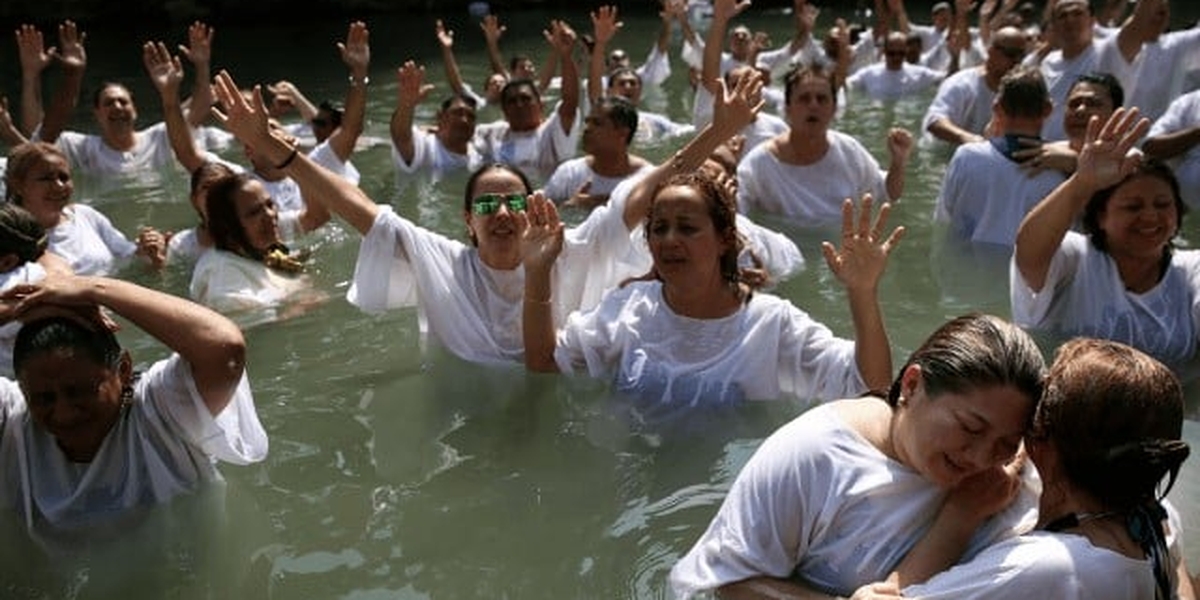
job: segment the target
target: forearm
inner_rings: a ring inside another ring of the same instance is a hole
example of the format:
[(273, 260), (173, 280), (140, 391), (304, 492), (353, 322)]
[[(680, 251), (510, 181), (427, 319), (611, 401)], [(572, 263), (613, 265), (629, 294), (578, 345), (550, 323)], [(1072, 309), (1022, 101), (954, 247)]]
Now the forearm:
[(893, 202), (898, 202), (903, 195), (905, 187), (907, 160), (902, 158), (894, 157), (889, 165), (885, 180), (886, 190), (889, 196), (888, 201)]
[(81, 88), (84, 72), (84, 68), (64, 67), (63, 72), (63, 80), (52, 98), (49, 110), (47, 110), (43, 118), (40, 139), (48, 143), (54, 143), (65, 128), (76, 105)]
[(21, 123), (20, 128), (25, 136), (31, 136), (42, 122), (44, 117), (42, 101), (42, 95), (41, 72), (35, 73), (23, 73), (21, 95)]
[(177, 160), (185, 169), (188, 173), (192, 173), (204, 163), (204, 159), (198, 150), (183, 112), (177, 90), (164, 90), (162, 96), (163, 114), (169, 141), (173, 152)]
[(718, 81), (722, 75), (720, 71), (722, 47), (727, 28), (727, 21), (721, 18), (714, 17), (709, 29), (705, 42), (702, 65), (701, 84), (713, 94), (719, 93), (720, 87)]
[(602, 81), (604, 72), (604, 65), (606, 53), (606, 44), (597, 41), (592, 50), (589, 60), (588, 83), (588, 99), (593, 107), (605, 94)]
[(502, 55), (499, 49), (498, 42), (489, 39), (486, 44), (487, 54), (493, 73), (503, 74), (507, 79), (509, 74), (503, 63)]
[[(550, 52), (547, 57), (546, 61), (539, 75), (538, 86), (539, 92), (544, 94), (549, 88), (555, 72), (558, 70), (560, 58), (555, 52)], [(574, 65), (573, 61), (569, 56), (563, 60), (563, 78), (565, 87), (566, 71), (566, 62), (570, 62)]]
[(364, 117), (367, 92), (367, 71), (365, 67), (359, 68), (352, 69), (349, 78), (349, 83), (344, 101), (345, 108), (342, 123), (329, 139), (330, 147), (343, 162), (349, 160), (364, 129)]
[(1160, 135), (1147, 139), (1142, 146), (1143, 151), (1150, 157), (1162, 160), (1176, 157), (1190, 150), (1200, 143), (1200, 127), (1192, 127), (1174, 132)]
[(448, 84), (454, 93), (459, 95), (463, 94), (465, 90), (459, 67), (457, 63), (456, 58), (451, 47), (443, 46), (442, 53), (444, 69)]
[(265, 154), (273, 164), (280, 165), (287, 162), (282, 171), (298, 183), (306, 202), (322, 202), (328, 210), (338, 215), (359, 232), (364, 235), (370, 230), (379, 211), (378, 206), (355, 185), (315, 163), (302, 153), (291, 154), (298, 151), (276, 136), (268, 136), (267, 140), (254, 140), (254, 147)]
[(571, 47), (558, 53), (562, 71), (561, 78), (562, 83), (561, 98), (558, 110), (559, 119), (564, 133), (569, 134), (574, 125), (578, 110), (580, 93), (580, 86), (579, 77), (576, 65), (571, 53)]
[(983, 136), (966, 130), (956, 125), (948, 117), (943, 117), (934, 121), (927, 127), (927, 131), (936, 138), (955, 144), (964, 144), (984, 140)]
[(1055, 189), (1029, 212), (1022, 221), (1016, 234), (1013, 261), (1028, 286), (1036, 292), (1041, 290), (1044, 285), (1050, 262), (1070, 227), (1075, 216), (1092, 194), (1079, 180), (1074, 174)]
[(214, 102), (211, 84), (212, 77), (209, 63), (205, 62), (193, 63), (195, 68), (194, 79), (186, 121), (192, 127), (199, 127), (203, 125), (210, 115), (210, 110)]
[(636, 184), (627, 197), (624, 209), (624, 218), (627, 228), (631, 230), (645, 220), (653, 191), (670, 177), (677, 174), (697, 171), (713, 151), (719, 146), (737, 133), (738, 129), (731, 125), (713, 122), (709, 124), (692, 138), (686, 145), (665, 161), (657, 166), (645, 177)]
[(412, 133), (413, 117), (416, 108), (411, 103), (401, 99), (392, 115), (390, 123), (390, 133), (396, 150), (406, 164), (411, 164), (415, 156), (415, 147)]
[(552, 311), (552, 294), (549, 269), (527, 268), (526, 271), (522, 318), (526, 365), (529, 370), (539, 372), (557, 372), (558, 368), (554, 356), (556, 342)]
[(855, 331), (855, 359), (861, 376), (868, 389), (878, 391), (886, 390), (892, 379), (891, 349), (878, 299), (878, 293), (876, 288), (856, 290), (848, 290), (848, 298)]

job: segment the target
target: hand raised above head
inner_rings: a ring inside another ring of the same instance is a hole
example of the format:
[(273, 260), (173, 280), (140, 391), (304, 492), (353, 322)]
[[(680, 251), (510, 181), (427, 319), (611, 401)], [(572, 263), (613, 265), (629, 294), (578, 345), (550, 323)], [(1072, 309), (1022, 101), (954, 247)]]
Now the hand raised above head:
[(338, 42), (337, 44), (342, 60), (355, 76), (366, 76), (370, 61), (369, 32), (365, 24), (361, 20), (350, 23), (345, 42)]
[(260, 85), (253, 86), (250, 102), (242, 95), (231, 75), (223, 69), (214, 80), (214, 91), (221, 109), (213, 108), (212, 115), (228, 130), (245, 143), (254, 145), (269, 140), (272, 134), (269, 129), (268, 113), (263, 100)]
[(492, 14), (487, 14), (481, 22), (481, 28), (484, 34), (485, 40), (490, 43), (494, 43), (498, 42), (500, 38), (506, 30), (506, 27), (501, 24), (497, 16)]
[(146, 42), (143, 46), (143, 62), (151, 81), (160, 94), (177, 91), (184, 77), (183, 69), (179, 58), (170, 54), (162, 42)]
[(536, 191), (527, 197), (526, 211), (515, 214), (517, 222), (522, 231), (521, 247), (523, 263), (527, 271), (533, 270), (548, 271), (561, 252), (563, 244), (564, 229), (555, 206), (541, 191)]
[(873, 224), (871, 218), (873, 199), (867, 194), (862, 197), (857, 223), (855, 218), (854, 203), (848, 198), (843, 202), (842, 247), (836, 248), (829, 242), (822, 242), (822, 250), (830, 269), (848, 290), (872, 290), (876, 288), (885, 269), (888, 257), (899, 242), (905, 231), (903, 227), (897, 227), (884, 239), (884, 228), (891, 209), (890, 203), (883, 204)]
[(212, 47), (212, 42), (215, 31), (206, 24), (200, 21), (194, 21), (188, 30), (188, 44), (178, 46), (180, 53), (194, 65), (207, 65), (211, 63)]
[(18, 27), (15, 33), (21, 67), (23, 72), (29, 74), (41, 73), (57, 56), (57, 48), (53, 47), (46, 49), (44, 45), (44, 39), (41, 31), (32, 25), (25, 24)]
[(623, 26), (623, 23), (617, 20), (618, 11), (616, 6), (602, 6), (591, 13), (591, 17), (593, 25), (593, 36), (597, 45), (606, 45)]
[(719, 82), (722, 92), (714, 97), (713, 120), (714, 125), (726, 127), (733, 131), (739, 131), (749, 124), (754, 122), (757, 114), (765, 104), (761, 94), (765, 84), (759, 76), (743, 76), (737, 81), (732, 90), (727, 88), (723, 78)]
[(401, 102), (414, 106), (424, 100), (434, 88), (433, 84), (424, 84), (425, 68), (410, 60), (404, 63), (397, 71), (398, 92)]
[(1089, 121), (1084, 141), (1079, 154), (1077, 168), (1074, 177), (1092, 191), (1097, 191), (1116, 184), (1125, 178), (1140, 162), (1141, 154), (1130, 155), (1130, 151), (1149, 129), (1149, 121), (1141, 117), (1137, 108), (1127, 109), (1123, 107), (1117, 109), (1103, 125), (1095, 115)]
[(435, 35), (440, 45), (444, 48), (448, 49), (453, 47), (454, 39), (454, 34), (453, 30), (446, 29), (441, 19), (435, 21)]
[(83, 69), (87, 62), (84, 46), (86, 34), (77, 30), (76, 24), (72, 21), (68, 20), (61, 23), (58, 29), (59, 37), (59, 50), (57, 57), (64, 68), (73, 69)]

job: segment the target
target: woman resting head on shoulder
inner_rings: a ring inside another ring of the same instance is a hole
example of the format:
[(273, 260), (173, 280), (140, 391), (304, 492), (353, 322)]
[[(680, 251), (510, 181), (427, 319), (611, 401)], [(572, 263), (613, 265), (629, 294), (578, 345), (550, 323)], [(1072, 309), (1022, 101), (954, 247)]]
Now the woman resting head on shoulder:
[[(1006, 598), (1022, 595), (1061, 599), (1127, 600), (1193, 597), (1189, 578), (1181, 557), (1179, 516), (1164, 500), (1190, 451), (1187, 443), (1181, 440), (1184, 402), (1181, 384), (1166, 366), (1132, 347), (1106, 340), (1077, 338), (1059, 347), (1047, 378), (1044, 392), (1025, 445), (1043, 481), (1037, 529), (987, 548), (971, 561), (939, 574), (923, 584), (904, 589), (904, 596), (928, 598)], [(935, 532), (922, 545), (940, 543)]]
[(195, 301), (225, 313), (274, 307), (310, 288), (308, 277), (302, 276), (307, 253), (292, 253), (281, 239), (298, 231), (296, 222), (282, 222), (275, 203), (261, 182), (246, 174), (236, 174), (219, 179), (210, 185), (206, 194), (206, 225), (215, 250), (203, 254), (195, 266), (189, 291)]
[(844, 597), (899, 570), (914, 582), (935, 573), (900, 564), (929, 528), (947, 526), (954, 535), (939, 548), (955, 557), (970, 555), (993, 541), (1017, 534), (1020, 522), (1031, 519), (1032, 493), (1021, 494), (1021, 477), (1010, 467), (1042, 392), (1044, 361), (1034, 341), (1021, 329), (990, 315), (972, 314), (953, 319), (936, 330), (905, 362), (885, 399), (869, 397), (836, 401), (812, 408), (769, 436), (739, 473), (707, 531), (671, 571), (670, 582), (679, 597), (711, 589), (726, 598), (746, 594), (801, 594), (816, 592)]
[[(91, 277), (52, 277), (38, 283), (15, 286), (2, 297), (23, 324), (14, 345), (13, 362), (17, 382), (0, 379), (0, 415), (3, 426), (0, 462), (8, 483), (0, 491), (0, 506), (18, 512), (28, 525), (66, 526), (168, 500), (179, 493), (194, 491), (205, 482), (220, 480), (215, 460), (244, 464), (264, 458), (267, 440), (258, 420), (244, 371), (245, 347), (241, 332), (230, 320), (192, 302), (123, 281)], [(167, 346), (173, 353), (136, 377), (131, 356), (121, 348), (101, 307), (107, 308)]]

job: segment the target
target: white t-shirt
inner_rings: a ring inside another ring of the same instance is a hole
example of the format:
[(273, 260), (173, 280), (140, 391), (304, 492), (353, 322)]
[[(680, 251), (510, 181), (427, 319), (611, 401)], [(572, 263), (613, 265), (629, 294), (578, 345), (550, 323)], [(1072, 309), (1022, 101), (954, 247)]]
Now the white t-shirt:
[(876, 200), (888, 199), (884, 174), (875, 160), (862, 144), (849, 135), (831, 130), (827, 133), (830, 146), (825, 155), (812, 165), (795, 165), (782, 163), (771, 150), (770, 143), (749, 152), (740, 163), (738, 169), (738, 211), (745, 213), (755, 210), (778, 214), (816, 224), (840, 223), (843, 202), (847, 197), (857, 201), (865, 193), (871, 193)]
[[(848, 596), (861, 585), (884, 580), (910, 549), (926, 534), (947, 493), (912, 469), (887, 457), (844, 423), (834, 403), (813, 407), (766, 438), (738, 475), (719, 510), (702, 537), (670, 572), (670, 585), (679, 598), (753, 577), (795, 578), (827, 594)], [(1037, 479), (1033, 467), (1026, 467), (1025, 485), (1015, 502), (976, 531), (966, 553), (967, 558), (995, 541), (1016, 535), (1023, 521), (1031, 525), (1036, 516)]]
[[(1138, 560), (1092, 544), (1086, 537), (1077, 534), (1036, 531), (1001, 541), (983, 550), (971, 560), (936, 575), (924, 583), (906, 587), (903, 591), (904, 596), (929, 600), (972, 600), (1022, 598), (1052, 598), (1056, 600), (1156, 600), (1156, 584), (1150, 559)], [(1177, 567), (1179, 549), (1177, 532), (1181, 526), (1177, 512), (1164, 501), (1169, 517), (1168, 543)]]
[(18, 513), (29, 529), (49, 526), (59, 528), (85, 525), (107, 518), (115, 518), (128, 511), (165, 502), (180, 494), (196, 492), (203, 484), (221, 480), (215, 461), (244, 465), (265, 458), (268, 442), (255, 411), (252, 394), (244, 373), (229, 403), (219, 415), (211, 415), (197, 389), (190, 365), (176, 354), (153, 364), (134, 385), (133, 403), (124, 409), (91, 462), (79, 464), (70, 460), (57, 445), (55, 438), (33, 422), (17, 382), (0, 378), (0, 413), (3, 417), (3, 438), (0, 442), (1, 477), (0, 504)]
[(953, 233), (961, 239), (1012, 247), (1021, 221), (1029, 210), (1065, 180), (1064, 174), (1054, 169), (1045, 170), (1031, 177), (1016, 162), (1005, 157), (990, 140), (960, 145), (956, 150), (949, 164), (934, 210), (934, 221), (949, 224)]
[[(449, 351), (469, 362), (508, 364), (524, 361), (522, 318), (524, 290), (524, 267), (508, 270), (491, 269), (481, 261), (476, 248), (425, 229), (395, 214), (389, 207), (381, 207), (374, 224), (362, 240), (348, 301), (366, 311), (374, 312), (417, 305), (421, 334), (431, 334)], [(642, 274), (620, 260), (630, 252), (630, 237), (619, 212), (600, 205), (580, 226), (567, 229), (563, 249), (551, 274), (554, 323), (560, 324), (571, 311), (593, 306), (607, 289), (628, 277)]]
[(1156, 42), (1143, 44), (1133, 62), (1126, 61), (1115, 45), (1107, 46), (1101, 61), (1111, 67), (1111, 72), (1120, 82), (1125, 94), (1124, 106), (1138, 107), (1142, 116), (1154, 121), (1166, 111), (1169, 103), (1184, 92), (1185, 74), (1200, 67), (1200, 28), (1163, 33)]
[(474, 172), (482, 163), (482, 157), (473, 143), (467, 143), (467, 154), (458, 154), (449, 150), (434, 133), (414, 126), (411, 132), (414, 150), (411, 163), (407, 163), (393, 145), (392, 150), (393, 161), (399, 175), (411, 175), (423, 172), (429, 172), (435, 179), (439, 179), (450, 173), (458, 171)]
[(827, 400), (858, 395), (866, 391), (855, 361), (855, 342), (835, 337), (830, 330), (787, 301), (766, 293), (754, 293), (746, 304), (729, 317), (699, 320), (674, 313), (663, 299), (661, 281), (643, 281), (610, 291), (592, 311), (572, 313), (557, 336), (556, 361), (562, 372), (583, 372), (593, 377), (611, 379), (616, 391), (637, 400), (648, 414), (683, 413), (702, 407), (728, 407), (750, 400), (774, 400), (787, 393), (804, 399)]
[(64, 208), (59, 224), (48, 231), (48, 250), (66, 260), (75, 274), (103, 276), (114, 272), (137, 251), (137, 246), (116, 229), (105, 215), (88, 205), (73, 203)]
[[(172, 264), (182, 262), (195, 263), (211, 246), (201, 246), (195, 228), (189, 228), (174, 234), (168, 242), (167, 253), (167, 263)], [(285, 243), (289, 243), (303, 233), (300, 221), (301, 211), (280, 211), (277, 217), (280, 239)]]
[(967, 131), (982, 135), (992, 115), (992, 106), (996, 93), (987, 86), (985, 74), (981, 69), (972, 68), (958, 71), (944, 80), (941, 84), (923, 119), (922, 129), (925, 133), (922, 138), (931, 141), (935, 138), (928, 132), (929, 125), (945, 117), (955, 125)]
[(545, 180), (561, 162), (574, 156), (578, 142), (580, 117), (576, 113), (571, 132), (564, 131), (557, 111), (553, 111), (534, 131), (513, 132), (507, 121), (502, 120), (477, 126), (473, 142), (479, 149), (486, 162), (499, 162), (517, 167), (530, 177)]
[(846, 86), (853, 93), (861, 93), (874, 100), (895, 100), (916, 95), (935, 86), (945, 78), (945, 72), (903, 62), (899, 70), (890, 70), (884, 63), (877, 63), (858, 71), (847, 78)]
[(1086, 336), (1117, 341), (1137, 348), (1170, 366), (1178, 367), (1195, 355), (1200, 307), (1196, 290), (1200, 288), (1200, 251), (1175, 251), (1163, 278), (1154, 288), (1142, 295), (1127, 290), (1111, 257), (1095, 248), (1086, 236), (1069, 231), (1053, 257), (1041, 292), (1033, 293), (1013, 263), (1010, 268), (1010, 295), (1013, 321), (1023, 327), (1045, 330), (1069, 336)]
[[(1200, 126), (1200, 89), (1180, 96), (1171, 102), (1164, 113), (1152, 126), (1148, 134), (1150, 138)], [(1200, 145), (1196, 145), (1170, 161), (1179, 183), (1182, 199), (1193, 209), (1200, 208)]]
[(584, 156), (568, 160), (560, 164), (546, 183), (544, 187), (544, 192), (547, 197), (556, 203), (560, 204), (572, 198), (584, 184), (590, 182), (589, 195), (607, 196), (624, 180), (642, 175), (652, 170), (654, 166), (646, 162), (638, 169), (628, 175), (617, 177), (602, 176), (596, 173), (588, 163), (588, 157)]
[[(283, 273), (269, 268), (262, 262), (248, 259), (233, 253), (213, 248), (202, 253), (194, 268), (189, 288), (189, 292), (192, 299), (219, 312), (229, 314), (273, 309), (300, 292), (312, 288), (308, 276)], [(269, 321), (275, 317), (275, 314), (255, 315)]]
[[(1053, 50), (1041, 61), (1040, 68), (1045, 79), (1053, 107), (1050, 115), (1043, 124), (1042, 137), (1047, 141), (1061, 141), (1067, 138), (1063, 124), (1067, 97), (1071, 88), (1080, 76), (1094, 71), (1114, 73), (1117, 66), (1112, 58), (1120, 53), (1115, 51), (1116, 35), (1103, 39), (1095, 39), (1090, 46), (1077, 56), (1071, 59), (1064, 59), (1061, 50)], [(1026, 64), (1033, 64), (1037, 57), (1032, 55), (1026, 59)]]
[(166, 129), (165, 123), (159, 123), (134, 133), (134, 147), (128, 151), (119, 151), (108, 146), (100, 136), (70, 131), (63, 131), (57, 141), (57, 145), (67, 157), (71, 168), (83, 173), (108, 175), (119, 174), (131, 174), (159, 170), (166, 166), (173, 165), (175, 160)]
[(689, 135), (695, 132), (695, 125), (675, 122), (665, 115), (638, 109), (638, 127), (634, 137), (634, 144), (643, 144), (659, 142), (668, 139)]
[[(42, 266), (35, 262), (28, 262), (8, 271), (0, 274), (0, 293), (5, 292), (20, 284), (39, 282), (46, 277), (46, 273)], [(12, 350), (18, 333), (22, 325), (21, 321), (13, 320), (0, 326), (0, 377), (12, 378), (14, 374), (12, 363)]]

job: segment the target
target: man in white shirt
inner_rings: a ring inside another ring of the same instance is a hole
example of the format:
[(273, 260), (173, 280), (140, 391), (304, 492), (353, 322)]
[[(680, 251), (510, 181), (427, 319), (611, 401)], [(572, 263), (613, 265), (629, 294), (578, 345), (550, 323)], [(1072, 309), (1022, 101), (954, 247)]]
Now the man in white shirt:
[(654, 166), (642, 157), (630, 154), (629, 146), (638, 127), (638, 111), (626, 99), (616, 96), (606, 96), (596, 103), (585, 121), (582, 136), (583, 150), (587, 155), (562, 162), (547, 182), (544, 189), (545, 195), (556, 203), (590, 210), (607, 202), (610, 194), (617, 185), (626, 179), (649, 170)]
[(424, 68), (418, 66), (412, 61), (406, 61), (398, 73), (399, 86), (396, 107), (390, 122), (390, 131), (393, 143), (393, 160), (399, 175), (413, 175), (419, 173), (429, 173), (436, 180), (448, 173), (463, 170), (472, 171), (482, 164), (480, 153), (472, 144), (476, 128), (476, 103), (473, 97), (461, 94), (453, 95), (443, 101), (437, 115), (436, 131), (432, 131), (414, 126), (413, 119), (416, 107), (427, 95), (431, 87), (424, 84)]
[(918, 65), (910, 64), (906, 61), (907, 49), (907, 36), (900, 32), (891, 32), (884, 40), (884, 61), (862, 69), (849, 76), (845, 83), (849, 93), (861, 93), (874, 100), (896, 100), (920, 93), (936, 85), (944, 79), (946, 73)]
[(992, 103), (1003, 76), (1020, 63), (1025, 54), (1025, 35), (1016, 27), (1003, 27), (992, 34), (986, 60), (982, 65), (957, 72), (942, 83), (923, 120), (923, 128), (930, 136), (956, 145), (983, 140), (985, 129), (992, 115)]

